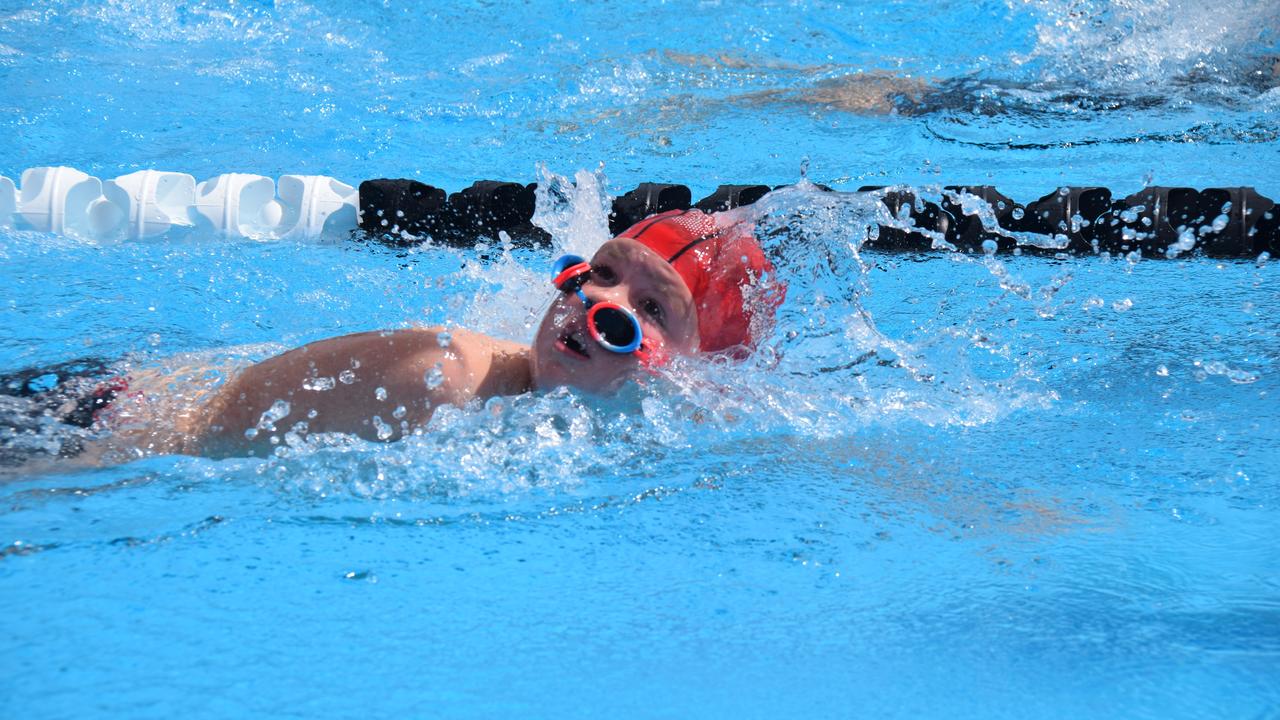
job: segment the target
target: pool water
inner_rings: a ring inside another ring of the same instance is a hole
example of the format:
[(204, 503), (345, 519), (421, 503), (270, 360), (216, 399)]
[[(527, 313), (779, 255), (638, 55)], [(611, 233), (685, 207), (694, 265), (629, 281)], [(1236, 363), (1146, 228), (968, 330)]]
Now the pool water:
[[(143, 167), (188, 172), (319, 173), (343, 180), (407, 176), (454, 190), (482, 177), (561, 185), (564, 197), (542, 196), (537, 216), (556, 247), (388, 248), (372, 242), (254, 242), (188, 234), (120, 244), (1, 229), (0, 372), (85, 357), (111, 358), (136, 371), (252, 361), (316, 339), (369, 329), (445, 323), (526, 341), (550, 297), (545, 269), (556, 251), (587, 252), (608, 237), (602, 208), (641, 180), (686, 182), (700, 197), (722, 182), (800, 183), (746, 208), (789, 290), (775, 325), (745, 362), (684, 361), (605, 400), (562, 390), (436, 413), (429, 433), (387, 446), (340, 438), (289, 444), (269, 460), (153, 455), (115, 466), (0, 478), (0, 715), (11, 717), (297, 715), (751, 717), (1271, 717), (1280, 710), (1280, 270), (1274, 261), (869, 253), (860, 246), (881, 215), (859, 185), (988, 183), (1025, 202), (1067, 184), (1106, 185), (1121, 195), (1149, 184), (1252, 187), (1280, 199), (1278, 9), (1267, 3), (1004, 2), (908, 4), (671, 4), (155, 3), (66, 1), (0, 8), (0, 176), (62, 163), (108, 179)], [(863, 107), (868, 75), (924, 83), (886, 107)]]

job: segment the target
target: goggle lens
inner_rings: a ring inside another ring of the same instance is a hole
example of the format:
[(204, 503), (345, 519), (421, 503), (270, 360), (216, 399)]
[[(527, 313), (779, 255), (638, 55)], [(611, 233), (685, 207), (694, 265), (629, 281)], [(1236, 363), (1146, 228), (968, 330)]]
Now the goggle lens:
[(590, 265), (585, 259), (574, 255), (564, 255), (553, 264), (553, 283), (561, 292), (571, 293), (578, 292), (589, 277)]
[(622, 307), (612, 303), (602, 302), (591, 305), (587, 317), (589, 330), (598, 344), (613, 352), (620, 353), (631, 353), (640, 348), (642, 332), (638, 321), (634, 314)]

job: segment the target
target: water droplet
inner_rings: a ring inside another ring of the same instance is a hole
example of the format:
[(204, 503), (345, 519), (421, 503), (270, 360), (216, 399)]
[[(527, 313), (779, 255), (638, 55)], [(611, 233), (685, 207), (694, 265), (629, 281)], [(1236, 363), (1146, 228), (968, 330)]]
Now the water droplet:
[(276, 400), (271, 407), (262, 413), (256, 427), (266, 431), (275, 432), (275, 422), (280, 420), (289, 415), (291, 411), (290, 403), (284, 400)]
[(309, 378), (303, 382), (302, 386), (304, 390), (315, 391), (327, 391), (332, 389), (336, 384), (332, 377), (318, 377), (314, 378)]
[(982, 242), (982, 249), (985, 255), (990, 256), (994, 256), (998, 248), (997, 242), (991, 239), (987, 239)]
[(450, 347), (452, 340), (451, 332), (441, 330), (436, 336), (436, 340), (440, 348), (446, 348)]
[(245, 438), (251, 440), (255, 439), (259, 433), (259, 430), (256, 428), (247, 428), (244, 433)]
[(372, 423), (376, 430), (376, 436), (379, 440), (384, 441), (388, 440), (393, 436), (394, 432), (391, 426), (384, 422), (381, 417), (376, 415), (372, 417)]
[(1264, 266), (1270, 259), (1270, 253), (1264, 251), (1257, 257), (1256, 261), (1256, 265), (1260, 267)]
[(1016, 220), (1022, 220), (1025, 214), (1023, 207), (1015, 207), (1011, 213), (1012, 217)]
[(313, 419), (318, 416), (318, 411), (314, 409), (308, 411), (307, 416), (309, 419)]
[(436, 363), (424, 376), (424, 381), (428, 389), (435, 389), (442, 385), (445, 379), (442, 367), (440, 363)]
[(375, 389), (375, 398), (379, 401), (386, 401), (388, 394), (385, 388), (380, 386)]
[(407, 413), (406, 406), (400, 405), (395, 408), (392, 414), (394, 419), (401, 419), (405, 417)]
[(354, 383), (356, 379), (355, 374), (350, 370), (344, 370), (339, 374), (338, 378), (341, 383), (349, 385)]

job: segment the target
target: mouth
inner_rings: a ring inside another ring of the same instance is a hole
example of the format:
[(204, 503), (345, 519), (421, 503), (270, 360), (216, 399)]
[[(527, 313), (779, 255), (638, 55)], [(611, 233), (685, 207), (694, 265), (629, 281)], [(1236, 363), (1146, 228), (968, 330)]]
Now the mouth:
[(576, 359), (585, 361), (589, 359), (589, 355), (586, 344), (578, 333), (565, 333), (558, 338), (555, 344), (556, 349)]

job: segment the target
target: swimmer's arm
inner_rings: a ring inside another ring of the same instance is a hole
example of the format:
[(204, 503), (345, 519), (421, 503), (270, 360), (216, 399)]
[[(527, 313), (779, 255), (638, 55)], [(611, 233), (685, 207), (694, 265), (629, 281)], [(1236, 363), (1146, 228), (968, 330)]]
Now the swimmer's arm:
[(436, 330), (415, 330), (363, 333), (314, 342), (252, 366), (230, 381), (207, 406), (202, 428), (194, 436), (194, 451), (202, 454), (225, 455), (245, 453), (269, 454), (288, 431), (353, 433), (369, 440), (393, 440), (428, 422), (435, 407), (444, 404), (463, 404), (474, 392), (467, 341), (442, 347)]

